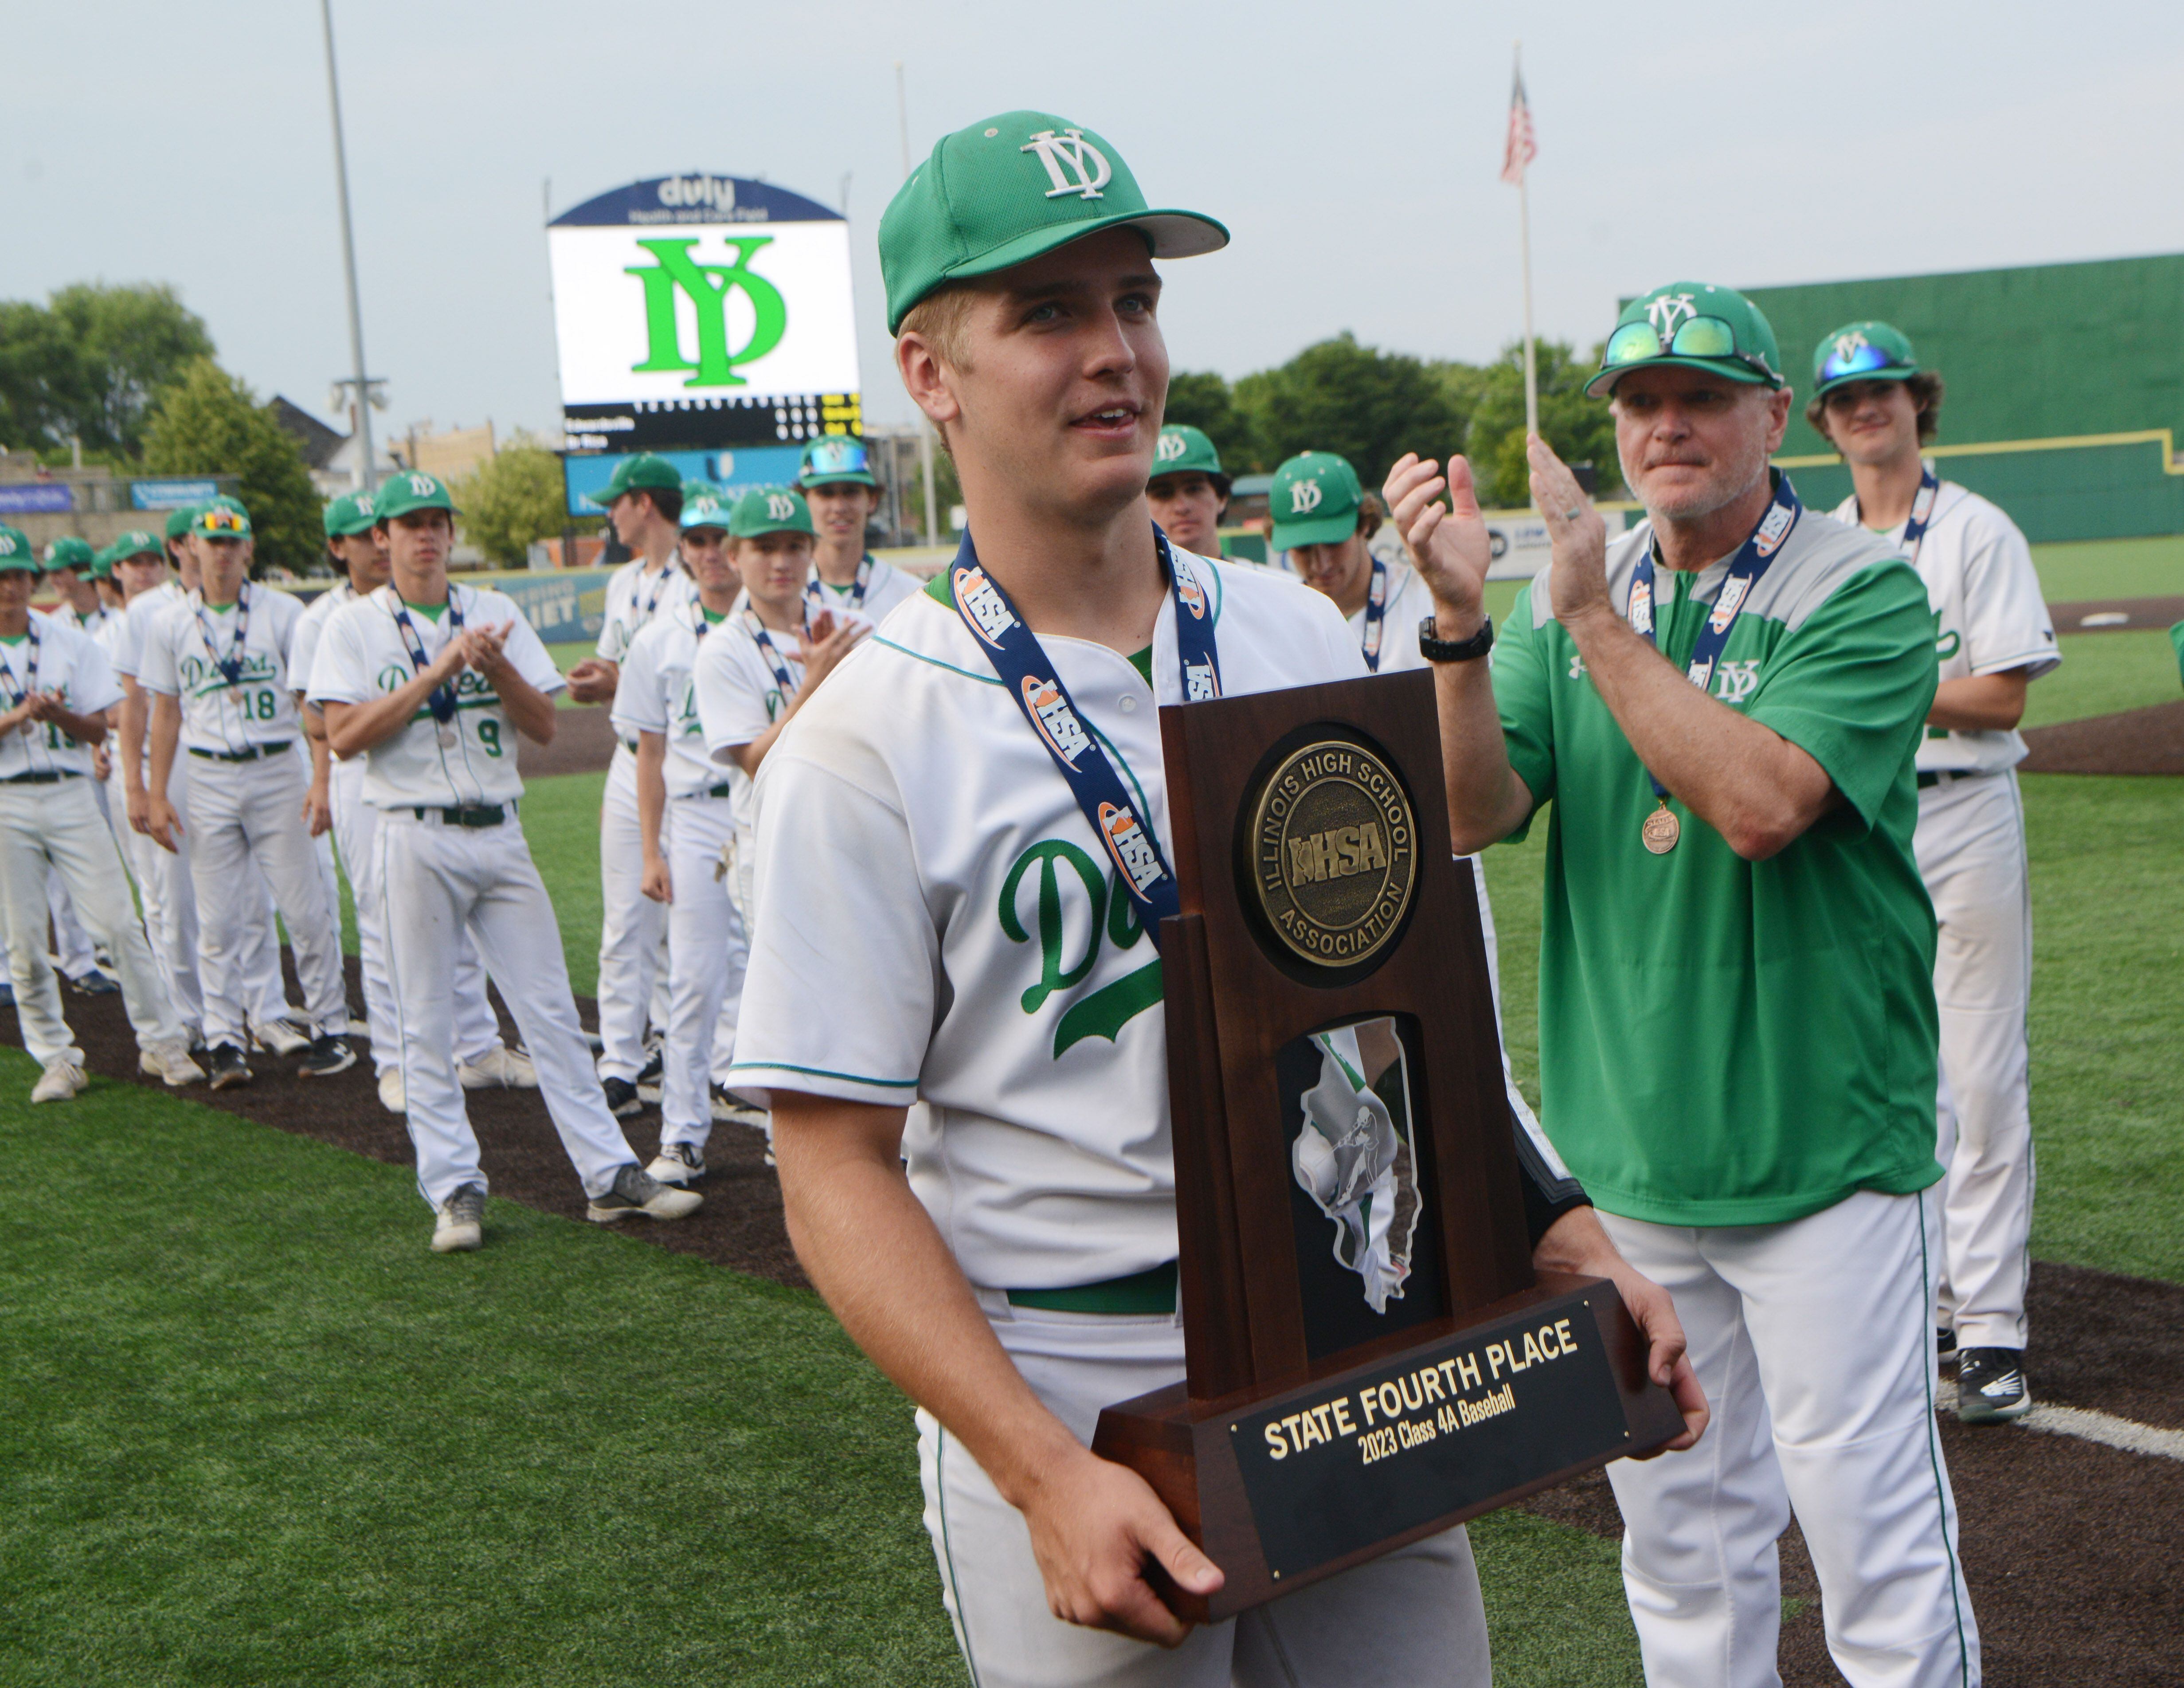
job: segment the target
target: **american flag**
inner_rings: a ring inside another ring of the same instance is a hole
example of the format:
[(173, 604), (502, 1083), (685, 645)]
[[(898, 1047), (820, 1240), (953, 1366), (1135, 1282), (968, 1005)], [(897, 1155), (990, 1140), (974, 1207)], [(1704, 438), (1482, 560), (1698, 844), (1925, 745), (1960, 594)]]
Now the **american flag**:
[(1513, 89), (1504, 160), (1500, 180), (1512, 186), (1523, 186), (1526, 167), (1537, 155), (1531, 117), (1519, 65), (1513, 72)]

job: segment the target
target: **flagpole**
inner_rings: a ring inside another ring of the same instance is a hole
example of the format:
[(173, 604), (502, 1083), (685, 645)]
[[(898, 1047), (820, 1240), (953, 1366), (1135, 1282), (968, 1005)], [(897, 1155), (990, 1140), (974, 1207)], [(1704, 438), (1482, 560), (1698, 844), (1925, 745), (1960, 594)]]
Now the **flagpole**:
[[(1520, 198), (1520, 237), (1524, 297), (1524, 362), (1527, 437), (1536, 436), (1539, 429), (1537, 387), (1529, 225), (1529, 167), (1520, 172), (1518, 182)], [(1521, 40), (1514, 44), (1516, 70), (1521, 80)]]

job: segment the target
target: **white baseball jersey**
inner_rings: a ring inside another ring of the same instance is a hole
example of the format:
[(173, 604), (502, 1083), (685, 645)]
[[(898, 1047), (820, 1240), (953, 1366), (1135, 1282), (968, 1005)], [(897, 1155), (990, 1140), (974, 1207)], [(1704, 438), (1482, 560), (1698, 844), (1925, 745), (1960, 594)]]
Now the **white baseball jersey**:
[(148, 632), (160, 613), (188, 596), (178, 582), (171, 578), (140, 594), (127, 604), (122, 617), (122, 627), (111, 652), (116, 673), (135, 680), (139, 677), (143, 646)]
[(699, 655), (694, 674), (694, 687), (705, 750), (716, 767), (727, 769), (731, 787), (738, 850), (747, 857), (754, 844), (752, 781), (733, 756), (733, 750), (757, 738), (778, 718), (803, 683), (805, 672), (795, 635), (770, 631), (767, 638), (791, 683), (786, 689), (750, 628), (752, 616), (746, 597)]
[(292, 689), (300, 692), (307, 691), (326, 624), (332, 616), (359, 599), (354, 586), (344, 579), (318, 596), (304, 610), (293, 633), (289, 655), (289, 668)]
[[(120, 701), (123, 692), (114, 677), (105, 652), (95, 640), (75, 628), (34, 612), (36, 666), (33, 672), (31, 635), (0, 641), (0, 682), (4, 682), (6, 708), (31, 686), (40, 692), (59, 691), (70, 710), (92, 716)], [(73, 740), (56, 724), (31, 721), (0, 736), (0, 778), (48, 771), (90, 776), (93, 766), (92, 748)]]
[(636, 635), (656, 614), (674, 609), (694, 598), (695, 590), (688, 571), (682, 566), (679, 551), (671, 555), (663, 569), (649, 572), (642, 556), (621, 565), (608, 580), (603, 626), (595, 648), (598, 657), (620, 664), (624, 659)]
[(148, 691), (180, 698), (182, 712), (181, 742), (188, 749), (234, 753), (258, 745), (293, 743), (302, 732), (292, 695), (287, 660), (290, 641), (303, 610), (291, 594), (245, 582), (237, 604), (214, 609), (193, 593), (171, 605), (146, 627), (136, 678)]
[(666, 744), (664, 774), (669, 798), (694, 797), (733, 783), (727, 775), (709, 758), (692, 675), (702, 649), (726, 638), (727, 622), (714, 622), (694, 596), (670, 614), (656, 615), (634, 638), (624, 659), (611, 715), (616, 733), (627, 738), (644, 731), (664, 735)]
[[(1942, 482), (1926, 532), (1910, 559), (1926, 585), (1938, 621), (1937, 649), (1942, 681), (2026, 668), (2035, 679), (2059, 665), (2061, 655), (2025, 538), (2007, 515), (1992, 503), (1954, 482)], [(1925, 772), (1992, 773), (2016, 766), (2028, 751), (2017, 731), (1955, 731), (1930, 727), (1918, 752), (1916, 766)], [(1854, 494), (1831, 513), (1839, 521), (1858, 526), (1858, 503)], [(1900, 524), (1879, 537), (1900, 546), (1906, 524)]]
[[(512, 803), (522, 795), (515, 735), (498, 694), (485, 677), (466, 667), (453, 681), (456, 710), (443, 725), (421, 704), (408, 725), (366, 750), (364, 798), (375, 808), (446, 807)], [(332, 613), (322, 631), (307, 693), (309, 702), (362, 704), (401, 689), (419, 672), (396, 615), (401, 603), (390, 583)], [(448, 606), (437, 606), (441, 613), (410, 605), (408, 616), (427, 666), (445, 646), (458, 612), (465, 627), (476, 628), (510, 624), (504, 651), (525, 681), (549, 696), (566, 686), (539, 638), (512, 600), (500, 592), (450, 584)]]
[[(969, 1279), (997, 1289), (1093, 1283), (1172, 1262), (1178, 1251), (1161, 965), (1072, 792), (953, 607), (927, 593), (905, 604), (814, 693), (769, 753), (756, 783), (757, 851), (752, 950), (733, 1072), (739, 1087), (775, 1087), (898, 1106), (922, 1098), (905, 1139), (911, 1183)], [(1194, 565), (1212, 599), (1223, 693), (1233, 695), (1362, 675), (1356, 640), (1329, 599), (1266, 571), (1198, 560)], [(1149, 684), (1132, 660), (1108, 648), (1060, 636), (1042, 639), (1049, 659), (1173, 858), (1157, 709), (1184, 701), (1172, 598), (1156, 621)]]
[[(1431, 592), (1427, 582), (1406, 560), (1387, 562), (1387, 596), (1380, 627), (1378, 664), (1373, 671), (1384, 674), (1428, 666), (1418, 643), (1420, 621), (1435, 612)], [(1369, 604), (1347, 620), (1362, 652), (1367, 635)]]
[[(855, 593), (855, 581), (837, 587), (819, 578), (815, 567), (811, 580), (819, 595), (815, 608), (821, 604), (836, 611), (859, 615), (876, 624), (884, 620), (896, 605), (916, 595), (922, 588), (922, 581), (881, 560), (867, 557), (870, 571), (861, 604), (851, 604)], [(813, 594), (807, 587), (807, 602), (812, 601)]]

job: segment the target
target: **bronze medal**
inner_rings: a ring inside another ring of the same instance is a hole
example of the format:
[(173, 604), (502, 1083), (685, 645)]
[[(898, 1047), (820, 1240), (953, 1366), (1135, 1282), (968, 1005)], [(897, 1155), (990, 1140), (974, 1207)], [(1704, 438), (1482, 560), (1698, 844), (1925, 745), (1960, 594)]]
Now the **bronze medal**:
[(1646, 816), (1641, 828), (1642, 840), (1647, 850), (1656, 855), (1664, 855), (1673, 850), (1680, 840), (1680, 825), (1677, 817), (1663, 803)]

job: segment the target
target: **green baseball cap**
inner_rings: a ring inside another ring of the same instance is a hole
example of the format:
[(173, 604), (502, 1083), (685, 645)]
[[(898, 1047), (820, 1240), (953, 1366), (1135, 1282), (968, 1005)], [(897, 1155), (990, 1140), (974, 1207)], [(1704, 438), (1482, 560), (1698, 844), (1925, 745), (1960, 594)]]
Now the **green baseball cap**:
[(1847, 382), (1861, 380), (1902, 381), (1920, 371), (1909, 339), (1891, 325), (1872, 320), (1845, 325), (1821, 338), (1814, 353), (1813, 365), (1816, 398)]
[(45, 550), (43, 560), (44, 572), (52, 573), (73, 569), (87, 568), (96, 560), (95, 550), (86, 540), (73, 536), (65, 536), (50, 542)]
[(237, 541), (254, 537), (248, 511), (238, 499), (223, 494), (195, 510), (188, 530), (195, 537)]
[(1593, 398), (1611, 394), (1616, 382), (1634, 368), (1669, 366), (1703, 370), (1736, 382), (1780, 388), (1785, 384), (1776, 338), (1763, 314), (1747, 298), (1729, 287), (1679, 281), (1655, 289), (1626, 304), (1604, 348), (1602, 369), (1586, 383), (1585, 393)]
[(607, 485), (588, 497), (603, 510), (611, 505), (621, 494), (641, 490), (682, 490), (684, 478), (667, 460), (655, 454), (643, 453), (628, 457), (617, 464)]
[(38, 558), (26, 535), (20, 529), (0, 523), (0, 571), (15, 571), (39, 574), (42, 571)]
[(1269, 494), (1269, 510), (1273, 519), (1272, 543), (1279, 551), (1306, 545), (1335, 543), (1350, 538), (1356, 532), (1363, 494), (1356, 471), (1345, 459), (1327, 452), (1306, 452), (1286, 460), (1275, 472)]
[(736, 502), (727, 531), (735, 538), (753, 538), (772, 532), (795, 532), (816, 537), (808, 506), (801, 494), (790, 487), (772, 487), (748, 490)]
[(337, 496), (326, 505), (323, 514), (324, 534), (328, 540), (367, 534), (376, 523), (375, 495), (370, 492), (356, 491)]
[(181, 538), (188, 534), (197, 513), (197, 506), (185, 506), (175, 510), (169, 514), (164, 524), (164, 535), (167, 539)]
[(445, 510), (451, 518), (458, 513), (445, 481), (434, 475), (415, 470), (398, 471), (382, 482), (373, 495), (373, 521), (375, 526), (389, 521), (395, 517), (432, 510)]
[(131, 530), (124, 533), (103, 554), (109, 569), (139, 554), (148, 554), (164, 563), (164, 552), (159, 538), (146, 530)]
[(1050, 114), (1020, 110), (994, 116), (946, 136), (894, 196), (882, 219), (878, 237), (890, 334), (918, 302), (949, 281), (989, 275), (1034, 259), (1064, 244), (1112, 227), (1131, 226), (1141, 231), (1154, 258), (1182, 258), (1217, 250), (1229, 242), (1228, 230), (1209, 216), (1178, 209), (1151, 209), (1120, 153), (1101, 136)]
[(846, 435), (826, 435), (811, 440), (804, 448), (795, 486), (800, 488), (826, 484), (856, 484), (877, 489), (879, 484), (870, 467), (867, 449), (862, 440)]
[(92, 582), (110, 578), (114, 560), (111, 547), (101, 549), (95, 552), (92, 561), (85, 571), (84, 578)]
[(1215, 485), (1222, 498), (1228, 497), (1232, 479), (1223, 469), (1217, 449), (1206, 434), (1190, 425), (1172, 424), (1162, 426), (1156, 442), (1150, 478), (1156, 480), (1187, 472), (1204, 473)]
[(694, 492), (686, 487), (685, 499), (679, 520), (679, 527), (685, 532), (697, 528), (712, 528), (727, 532), (730, 530), (733, 514), (718, 487), (705, 483), (691, 483), (698, 489)]

